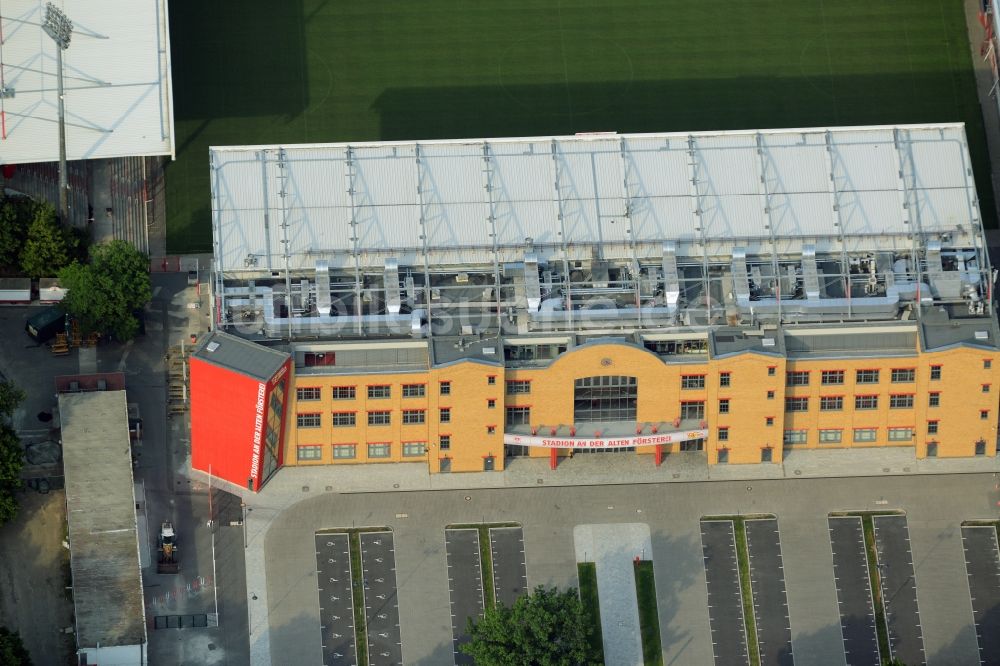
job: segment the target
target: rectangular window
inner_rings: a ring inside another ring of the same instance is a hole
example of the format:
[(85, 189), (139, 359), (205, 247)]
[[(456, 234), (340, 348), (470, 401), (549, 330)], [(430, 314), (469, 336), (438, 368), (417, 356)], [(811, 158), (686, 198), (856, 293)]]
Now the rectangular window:
[(892, 394), (890, 397), (890, 409), (909, 409), (914, 407), (914, 396), (911, 394)]
[(487, 435), (492, 435), (496, 433), (496, 426), (492, 425), (490, 425), (486, 426)]
[(808, 431), (806, 430), (785, 430), (783, 438), (783, 443), (787, 445), (806, 443)]
[(367, 387), (367, 395), (368, 399), (387, 399), (391, 398), (391, 385), (371, 385)]
[(402, 455), (405, 457), (411, 457), (424, 455), (426, 452), (426, 442), (404, 442), (402, 446)]
[(931, 392), (928, 396), (928, 407), (938, 407), (940, 404), (940, 392)]
[(821, 429), (819, 432), (819, 441), (821, 444), (842, 443), (842, 430), (838, 429)]
[(505, 408), (506, 416), (505, 421), (507, 425), (528, 425), (530, 422), (530, 407), (522, 406), (512, 406)]
[(305, 352), (303, 359), (304, 367), (327, 366), (331, 366), (335, 365), (335, 352)]
[(728, 414), (730, 411), (730, 399), (719, 399), (719, 414)]
[(439, 392), (442, 396), (451, 394), (451, 381), (441, 381), (439, 384)]
[(451, 440), (451, 435), (439, 435), (439, 446), (440, 450), (445, 451), (450, 450)]
[(872, 442), (876, 441), (877, 437), (877, 429), (873, 428), (855, 428), (853, 432), (853, 441), (857, 443)]
[(296, 457), (298, 461), (305, 461), (318, 460), (322, 459), (322, 445), (309, 445), (307, 446), (300, 446), (296, 447)]
[(983, 359), (983, 369), (991, 369), (992, 365), (992, 360), (990, 359)]
[(335, 444), (333, 447), (333, 455), (334, 459), (352, 459), (356, 457), (356, 444)]
[(771, 400), (775, 398), (775, 391), (771, 390), (767, 390), (767, 400)]
[(402, 417), (402, 423), (405, 425), (409, 425), (424, 424), (426, 411), (427, 410), (403, 410)]
[(439, 423), (451, 423), (451, 408), (440, 408), (439, 413)]
[(306, 388), (296, 388), (296, 397), (298, 401), (315, 401), (321, 399), (321, 388), (315, 387), (310, 387)]
[(301, 413), (297, 415), (297, 428), (317, 428), (321, 427), (321, 414), (317, 413)]
[(989, 410), (980, 410), (979, 415), (980, 413), (980, 419), (983, 420), (988, 420), (989, 418)]
[(368, 443), (368, 458), (389, 458), (391, 455), (391, 443)]
[(935, 420), (927, 421), (927, 434), (938, 434), (939, 430), (939, 421)]
[(913, 428), (890, 427), (888, 431), (888, 440), (897, 442), (902, 441), (911, 441), (913, 438)]
[(496, 383), (496, 377), (495, 375), (491, 375), (487, 377), (487, 384), (490, 385), (495, 385)]
[(505, 384), (506, 386), (506, 394), (509, 395), (530, 394), (531, 386), (531, 382), (528, 380), (506, 380)]
[(494, 409), (496, 406), (496, 400), (494, 399), (488, 399), (487, 402), (487, 408), (490, 409)]
[(941, 379), (942, 367), (941, 365), (931, 365), (930, 368), (930, 380), (936, 381)]
[(629, 376), (611, 376), (604, 375), (579, 378), (574, 381), (574, 423), (602, 421), (635, 421), (637, 406), (637, 378)]
[(769, 416), (765, 418), (765, 425), (770, 427), (774, 425), (774, 417), (770, 416)]
[(785, 397), (785, 412), (803, 412), (808, 411), (808, 397)]
[(725, 427), (719, 427), (717, 433), (717, 437), (718, 441), (729, 441), (729, 428)]
[(423, 384), (402, 384), (402, 398), (411, 398), (424, 397), (426, 393), (426, 386)]
[(991, 389), (990, 390), (991, 385), (989, 384), (983, 384), (981, 387), (981, 392), (984, 393), (989, 393)]
[(334, 412), (332, 415), (332, 423), (333, 427), (354, 427), (356, 424), (356, 412)]
[(720, 372), (719, 379), (719, 387), (726, 388), (731, 386), (731, 372)]
[(860, 395), (855, 397), (855, 410), (874, 410), (878, 408), (878, 395)]
[(843, 408), (843, 396), (822, 396), (820, 399), (820, 411), (841, 411)]
[(354, 400), (356, 397), (356, 386), (336, 386), (332, 388), (332, 394), (333, 400)]
[(685, 390), (698, 389), (705, 389), (705, 375), (681, 375), (681, 389)]
[(768, 366), (767, 371), (768, 376), (775, 376), (776, 372), (776, 366)]
[(704, 401), (685, 401), (681, 403), (681, 419), (700, 420), (704, 419), (705, 411), (705, 405)]
[(821, 385), (840, 385), (844, 384), (845, 375), (845, 371), (841, 370), (823, 370), (821, 376)]
[(809, 371), (786, 371), (786, 386), (805, 386), (809, 385)]
[(367, 413), (368, 426), (391, 425), (391, 411), (371, 411)]
[(856, 384), (877, 384), (879, 381), (879, 370), (856, 370)]
[(891, 383), (913, 383), (915, 380), (915, 369), (910, 368), (908, 369), (897, 369), (891, 369)]

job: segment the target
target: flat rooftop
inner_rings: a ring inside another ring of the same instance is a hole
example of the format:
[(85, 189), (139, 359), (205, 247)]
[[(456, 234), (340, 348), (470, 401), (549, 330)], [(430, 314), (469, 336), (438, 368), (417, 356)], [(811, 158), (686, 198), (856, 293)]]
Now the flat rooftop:
[(147, 641), (138, 542), (126, 396), (125, 391), (97, 391), (93, 392), (60, 394), (59, 400), (74, 597), (77, 644), (79, 648), (137, 645)]
[[(55, 3), (73, 24), (69, 46), (63, 53), (67, 160), (108, 158), (137, 155), (174, 155), (174, 140), (167, 0), (61, 0)], [(0, 6), (0, 34), (3, 38), (0, 60), (3, 84), (10, 90), (0, 103), (4, 118), (4, 131), (0, 137), (0, 165), (56, 161), (59, 155), (56, 43), (41, 29), (46, 17), (46, 0), (5, 0)]]
[(194, 357), (220, 367), (240, 373), (259, 381), (269, 381), (280, 368), (288, 357), (287, 353), (275, 350), (265, 346), (248, 341), (234, 335), (216, 331), (205, 338), (193, 353)]

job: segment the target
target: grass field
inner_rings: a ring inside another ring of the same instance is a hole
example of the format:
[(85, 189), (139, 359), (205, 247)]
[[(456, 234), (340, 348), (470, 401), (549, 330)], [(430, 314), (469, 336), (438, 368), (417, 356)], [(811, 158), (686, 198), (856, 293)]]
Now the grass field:
[(993, 211), (984, 134), (975, 89), (961, 0), (751, 0), (724, 4), (683, 0), (401, 0), (293, 0), (228, 3), (175, 0), (170, 5), (177, 146), (177, 160), (167, 168), (168, 247), (172, 253), (211, 250), (208, 145), (543, 135), (600, 130), (636, 132), (955, 121), (966, 121), (983, 211)]

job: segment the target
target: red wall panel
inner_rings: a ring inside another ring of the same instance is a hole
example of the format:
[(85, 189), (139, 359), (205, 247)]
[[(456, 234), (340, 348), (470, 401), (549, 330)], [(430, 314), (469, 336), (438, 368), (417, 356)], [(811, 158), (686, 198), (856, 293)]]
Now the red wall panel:
[[(246, 488), (250, 474), (254, 443), (254, 435), (259, 382), (242, 374), (219, 367), (192, 356), (190, 362), (192, 468), (208, 472), (211, 465), (211, 474)], [(260, 479), (255, 479), (254, 490), (258, 489)]]

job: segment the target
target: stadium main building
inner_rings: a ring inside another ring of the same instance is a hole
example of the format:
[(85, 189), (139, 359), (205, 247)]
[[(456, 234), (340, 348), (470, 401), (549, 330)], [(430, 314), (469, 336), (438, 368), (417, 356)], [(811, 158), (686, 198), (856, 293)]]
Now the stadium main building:
[(315, 145), (226, 147), (211, 149), (215, 269), (212, 287), (214, 331), (201, 342), (190, 363), (193, 466), (256, 490), (282, 465), (420, 463), (432, 473), (500, 470), (514, 455), (550, 458), (596, 452), (634, 452), (659, 465), (672, 454), (702, 455), (708, 464), (777, 463), (794, 448), (910, 447), (916, 458), (995, 455), (1000, 359), (990, 268), (964, 127), (937, 125)]

